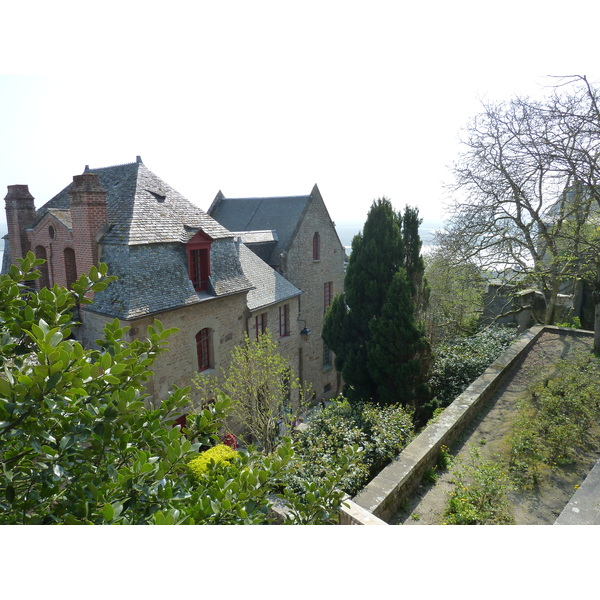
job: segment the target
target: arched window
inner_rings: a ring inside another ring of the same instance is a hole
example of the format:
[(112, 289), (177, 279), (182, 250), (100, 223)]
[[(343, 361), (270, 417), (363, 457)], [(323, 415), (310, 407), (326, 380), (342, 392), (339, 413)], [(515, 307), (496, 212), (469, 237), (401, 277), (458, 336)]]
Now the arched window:
[(73, 282), (77, 280), (77, 275), (75, 253), (73, 248), (67, 247), (64, 251), (64, 260), (65, 268), (66, 284), (69, 288)]
[(313, 238), (313, 260), (320, 260), (320, 236), (318, 232), (315, 232)]
[(36, 258), (41, 259), (45, 261), (39, 268), (41, 275), (37, 280), (38, 290), (44, 288), (44, 287), (49, 288), (50, 284), (49, 272), (47, 258), (47, 253), (45, 247), (40, 245), (36, 247), (35, 252)]
[(208, 328), (204, 328), (196, 334), (196, 341), (198, 361), (198, 371), (204, 371), (210, 368), (211, 364), (210, 357), (211, 350), (210, 345), (210, 331)]

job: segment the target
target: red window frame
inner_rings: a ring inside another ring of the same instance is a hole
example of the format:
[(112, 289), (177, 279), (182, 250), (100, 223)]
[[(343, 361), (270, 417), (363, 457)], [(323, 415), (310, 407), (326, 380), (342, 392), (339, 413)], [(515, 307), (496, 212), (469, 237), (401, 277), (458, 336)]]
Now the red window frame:
[(260, 335), (264, 334), (266, 332), (267, 320), (267, 313), (262, 313), (255, 316), (255, 335), (257, 341)]
[(212, 239), (201, 231), (198, 231), (186, 245), (188, 260), (189, 277), (196, 291), (204, 291), (207, 289), (210, 275), (210, 251)]
[(208, 328), (204, 328), (196, 334), (196, 341), (198, 361), (198, 370), (201, 372), (210, 368), (210, 331)]
[(333, 282), (327, 282), (325, 283), (324, 284), (324, 313), (326, 312), (332, 301), (333, 286)]
[(285, 337), (289, 335), (289, 303), (279, 307), (279, 325), (280, 337)]
[(320, 234), (316, 231), (313, 236), (313, 260), (320, 260)]

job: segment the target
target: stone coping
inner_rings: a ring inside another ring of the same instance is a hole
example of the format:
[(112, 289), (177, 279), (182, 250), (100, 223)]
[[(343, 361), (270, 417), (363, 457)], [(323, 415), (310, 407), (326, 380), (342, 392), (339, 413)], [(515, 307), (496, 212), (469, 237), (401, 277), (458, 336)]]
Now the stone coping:
[(339, 510), (339, 524), (342, 525), (389, 525), (388, 524), (354, 502), (348, 497), (344, 499), (344, 500)]
[(425, 472), (437, 463), (442, 446), (450, 446), (460, 435), (503, 380), (505, 375), (520, 362), (526, 351), (534, 344), (544, 331), (550, 330), (559, 333), (583, 334), (579, 331), (546, 326), (534, 326), (522, 334), (495, 362), (443, 411), (437, 419), (431, 423), (386, 467), (351, 500), (370, 514), (386, 522), (397, 513), (403, 501), (408, 498), (420, 482)]

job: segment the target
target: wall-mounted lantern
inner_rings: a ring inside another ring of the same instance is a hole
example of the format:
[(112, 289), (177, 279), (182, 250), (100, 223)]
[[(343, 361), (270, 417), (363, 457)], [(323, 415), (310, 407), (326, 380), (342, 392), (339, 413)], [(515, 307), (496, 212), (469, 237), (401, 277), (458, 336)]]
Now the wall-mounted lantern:
[(304, 320), (298, 319), (298, 321), (302, 321), (304, 323), (304, 327), (303, 328), (300, 332), (301, 339), (305, 342), (307, 341), (311, 333), (311, 331), (306, 325), (306, 321)]

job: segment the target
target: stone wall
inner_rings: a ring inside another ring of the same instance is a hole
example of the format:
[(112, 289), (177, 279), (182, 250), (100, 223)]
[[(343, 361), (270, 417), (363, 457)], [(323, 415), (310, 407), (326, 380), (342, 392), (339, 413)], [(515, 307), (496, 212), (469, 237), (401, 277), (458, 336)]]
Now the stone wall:
[(47, 263), (45, 267), (40, 267), (48, 272), (49, 286), (56, 284), (66, 287), (71, 284), (76, 277), (77, 271), (74, 263), (71, 269), (68, 268), (69, 259), (66, 255), (67, 249), (71, 250), (75, 257), (72, 232), (52, 215), (48, 214), (30, 234), (32, 250), (37, 254), (36, 249), (41, 246), (45, 249)]
[[(292, 245), (285, 259), (284, 276), (304, 293), (301, 298), (300, 321), (297, 328), (298, 332), (305, 324), (311, 331), (308, 341), (301, 343), (299, 347), (302, 357), (302, 380), (312, 383), (312, 388), (318, 398), (330, 398), (338, 393), (339, 382), (337, 372), (333, 366), (333, 355), (329, 366), (324, 366), (323, 343), (321, 336), (324, 314), (324, 287), (326, 282), (332, 282), (332, 297), (343, 291), (345, 252), (332, 223), (328, 211), (317, 189), (313, 191), (306, 213), (296, 234)], [(320, 235), (320, 254), (318, 260), (313, 260), (313, 237), (316, 231)]]
[[(130, 326), (129, 339), (146, 339), (148, 327), (158, 318), (166, 329), (175, 327), (179, 330), (169, 338), (168, 351), (158, 357), (152, 369), (155, 375), (146, 387), (154, 403), (165, 397), (174, 384), (180, 387), (191, 386), (191, 395), (193, 403), (199, 401), (200, 393), (192, 383), (192, 379), (198, 371), (198, 363), (196, 343), (196, 335), (201, 329), (208, 328), (210, 333), (211, 368), (201, 373), (205, 376), (215, 376), (228, 366), (233, 348), (243, 342), (246, 325), (246, 293), (241, 293), (219, 298), (211, 298), (196, 304), (129, 321), (121, 321), (122, 326)], [(94, 340), (101, 336), (102, 329), (109, 319), (101, 315), (86, 311), (83, 315), (83, 344), (92, 345)]]

